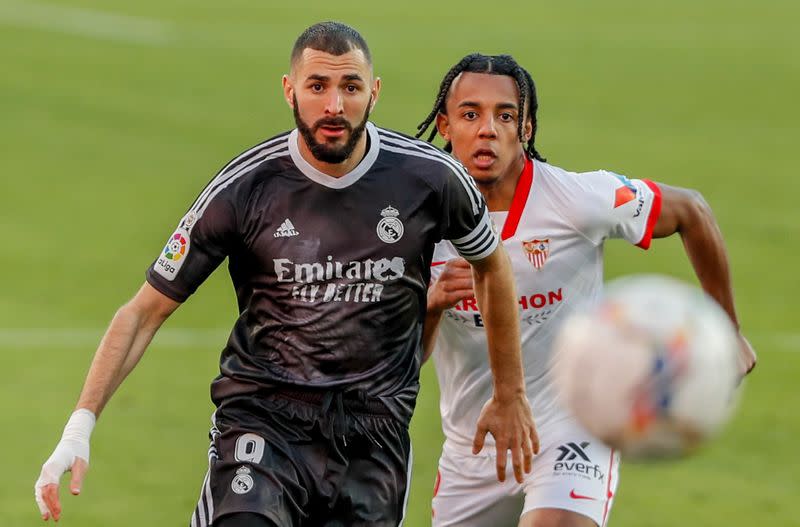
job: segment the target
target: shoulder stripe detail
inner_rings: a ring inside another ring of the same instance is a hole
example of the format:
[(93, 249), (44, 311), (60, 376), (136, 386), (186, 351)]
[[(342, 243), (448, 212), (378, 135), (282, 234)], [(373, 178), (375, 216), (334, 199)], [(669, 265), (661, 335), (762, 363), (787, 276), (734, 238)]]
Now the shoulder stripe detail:
[(393, 152), (433, 160), (441, 163), (449, 167), (468, 194), (473, 214), (477, 215), (480, 211), (480, 200), (477, 189), (475, 188), (470, 176), (462, 174), (440, 156), (430, 155), (429, 153), (391, 145), (387, 141), (383, 141), (381, 147), (382, 149)]
[(208, 197), (214, 190), (216, 186), (222, 183), (233, 174), (238, 172), (242, 167), (253, 166), (253, 162), (283, 148), (287, 148), (288, 142), (284, 137), (282, 141), (271, 141), (262, 145), (255, 147), (238, 158), (239, 160), (230, 163), (214, 177), (201, 193), (195, 201), (190, 210), (197, 212), (199, 209), (204, 208)]
[[(441, 162), (451, 168), (469, 195), (474, 214), (478, 214), (480, 210), (479, 204), (481, 200), (479, 192), (473, 178), (469, 175), (464, 167), (455, 159), (432, 146), (419, 141), (413, 142), (401, 136), (394, 137), (386, 135), (382, 137), (382, 147), (394, 152), (436, 160)], [(388, 148), (389, 145), (402, 148), (402, 150), (395, 148)]]
[(218, 173), (219, 174), (229, 169), (236, 163), (243, 160), (248, 156), (256, 152), (260, 149), (275, 145), (279, 142), (284, 141), (288, 141), (288, 137), (291, 131), (287, 131), (283, 133), (255, 145), (236, 157), (225, 165)]
[(407, 148), (426, 153), (438, 157), (456, 170), (467, 176), (469, 175), (463, 165), (450, 155), (428, 143), (417, 140), (411, 140), (397, 134), (386, 134), (385, 131), (379, 129), (379, 134), (383, 140), (387, 141), (396, 146), (403, 146)]
[[(228, 174), (217, 183), (212, 190), (208, 193), (207, 198), (198, 208), (192, 209), (200, 218), (212, 199), (236, 180), (261, 164), (274, 158), (289, 156), (289, 151), (287, 146), (283, 145), (284, 149), (276, 152), (272, 149), (272, 154), (268, 156), (266, 151), (253, 158), (250, 163), (239, 167), (238, 169)], [(191, 232), (191, 225), (189, 229)]]
[(238, 156), (224, 166), (206, 186), (197, 198), (190, 209), (195, 211), (202, 206), (205, 199), (213, 190), (214, 186), (222, 181), (226, 176), (240, 167), (247, 164), (256, 157), (262, 154), (267, 155), (279, 149), (287, 146), (288, 142), (288, 133), (280, 136), (263, 142), (251, 148)]
[(382, 128), (377, 128), (380, 134), (392, 139), (399, 140), (412, 144), (421, 148), (443, 156), (452, 157), (440, 149), (429, 142), (414, 138), (411, 138), (390, 130)]
[(378, 129), (379, 133), (383, 135), (383, 139), (399, 146), (405, 146), (437, 156), (446, 162), (449, 166), (453, 167), (456, 173), (466, 178), (469, 186), (473, 188), (475, 195), (479, 194), (479, 192), (473, 178), (469, 174), (464, 166), (458, 160), (429, 143), (420, 140), (410, 139), (396, 133), (382, 129)]

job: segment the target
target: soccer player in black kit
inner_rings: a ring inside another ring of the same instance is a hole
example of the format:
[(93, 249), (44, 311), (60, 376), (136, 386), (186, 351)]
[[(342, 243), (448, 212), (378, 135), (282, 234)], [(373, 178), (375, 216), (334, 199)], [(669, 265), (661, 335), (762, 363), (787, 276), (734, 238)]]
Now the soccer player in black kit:
[(464, 168), (431, 145), (373, 125), (367, 120), (380, 92), (380, 79), (374, 77), (369, 49), (355, 29), (330, 21), (307, 28), (292, 50), (290, 74), (283, 78), (284, 95), (294, 114), (297, 128), (256, 145), (230, 161), (200, 193), (147, 273), (145, 285), (115, 316), (96, 353), (74, 413), (34, 488), (43, 519), (61, 517), (57, 483), (64, 472), (72, 470), (71, 492), (77, 494), (89, 462), (89, 437), (97, 416), (141, 356), (160, 325), (194, 291), (227, 256), (240, 312), (221, 355), (220, 374), (211, 385), (215, 405), (208, 470), (190, 523), (191, 527), (402, 525), (410, 479), (411, 451), (408, 429), (417, 394), (429, 270), (434, 243), (447, 238), (473, 266), (475, 285), (487, 330), (496, 389), (478, 421), (474, 448), (478, 452), (488, 431), (497, 439), (498, 478), (503, 481), (509, 449), (516, 479), (529, 470), (538, 442), (523, 383), (516, 298), (508, 260), (493, 230), (485, 203)]

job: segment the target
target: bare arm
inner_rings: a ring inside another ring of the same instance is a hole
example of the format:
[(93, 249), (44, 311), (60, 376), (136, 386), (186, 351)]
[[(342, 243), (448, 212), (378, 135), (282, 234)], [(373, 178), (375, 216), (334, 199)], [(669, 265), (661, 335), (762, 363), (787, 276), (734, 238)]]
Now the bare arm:
[[(663, 238), (679, 232), (687, 255), (703, 289), (720, 304), (727, 313), (738, 331), (739, 324), (736, 312), (728, 258), (721, 232), (710, 208), (700, 193), (693, 190), (668, 186), (659, 183), (662, 193), (662, 210), (653, 232), (653, 238)], [(755, 366), (756, 356), (752, 347), (746, 339), (739, 333), (741, 347), (740, 362), (740, 370), (743, 375), (750, 372)]]
[(162, 294), (146, 282), (133, 298), (117, 311), (99, 345), (94, 357), (77, 404), (77, 408), (86, 408), (98, 416), (121, 383), (138, 363), (156, 332), (167, 318), (177, 309), (180, 304)]
[(503, 247), (499, 245), (497, 250), (488, 257), (473, 264), (473, 276), (475, 293), (486, 330), (489, 352), (489, 360), (493, 375), (495, 397), (504, 401), (526, 396), (521, 355), (521, 347), (517, 298), (510, 261)]
[(489, 362), (493, 374), (494, 392), (492, 398), (485, 405), (479, 419), (472, 451), (476, 454), (482, 449), (486, 433), (490, 431), (496, 440), (498, 480), (505, 481), (507, 450), (511, 450), (515, 477), (520, 484), (523, 479), (523, 471), (530, 472), (533, 453), (538, 453), (539, 443), (525, 388), (522, 361), (517, 296), (510, 261), (501, 244), (489, 257), (473, 263), (474, 288), (487, 335)]

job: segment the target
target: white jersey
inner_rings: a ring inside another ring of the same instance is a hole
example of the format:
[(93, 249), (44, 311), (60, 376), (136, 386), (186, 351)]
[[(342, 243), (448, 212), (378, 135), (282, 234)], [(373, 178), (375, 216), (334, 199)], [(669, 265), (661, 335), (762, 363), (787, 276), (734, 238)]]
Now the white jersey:
[[(647, 180), (632, 180), (607, 171), (573, 173), (539, 161), (527, 161), (519, 182), (509, 212), (491, 212), (492, 219), (502, 235), (503, 242), (512, 264), (518, 295), (524, 369), (527, 392), (538, 428), (567, 416), (558, 406), (547, 374), (550, 366), (551, 344), (560, 323), (582, 302), (596, 300), (603, 289), (603, 242), (608, 238), (622, 238), (645, 249), (649, 247), (653, 229), (661, 209), (661, 195), (657, 185)], [(441, 394), (440, 405), (443, 430), (449, 447), (465, 451), (471, 450), (476, 423), (483, 405), (492, 395), (492, 379), (488, 360), (486, 336), (475, 299), (466, 299), (443, 314), (434, 356)], [(438, 278), (444, 262), (459, 255), (449, 241), (436, 245), (432, 266), (432, 279)], [(494, 441), (490, 434), (486, 442)]]

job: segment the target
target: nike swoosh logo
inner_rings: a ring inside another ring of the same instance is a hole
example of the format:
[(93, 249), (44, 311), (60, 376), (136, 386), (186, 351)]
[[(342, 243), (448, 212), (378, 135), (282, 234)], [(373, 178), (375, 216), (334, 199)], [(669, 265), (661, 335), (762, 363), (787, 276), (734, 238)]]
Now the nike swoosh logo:
[(597, 500), (594, 497), (577, 494), (573, 488), (570, 493), (570, 497), (573, 499), (580, 499), (593, 500)]

